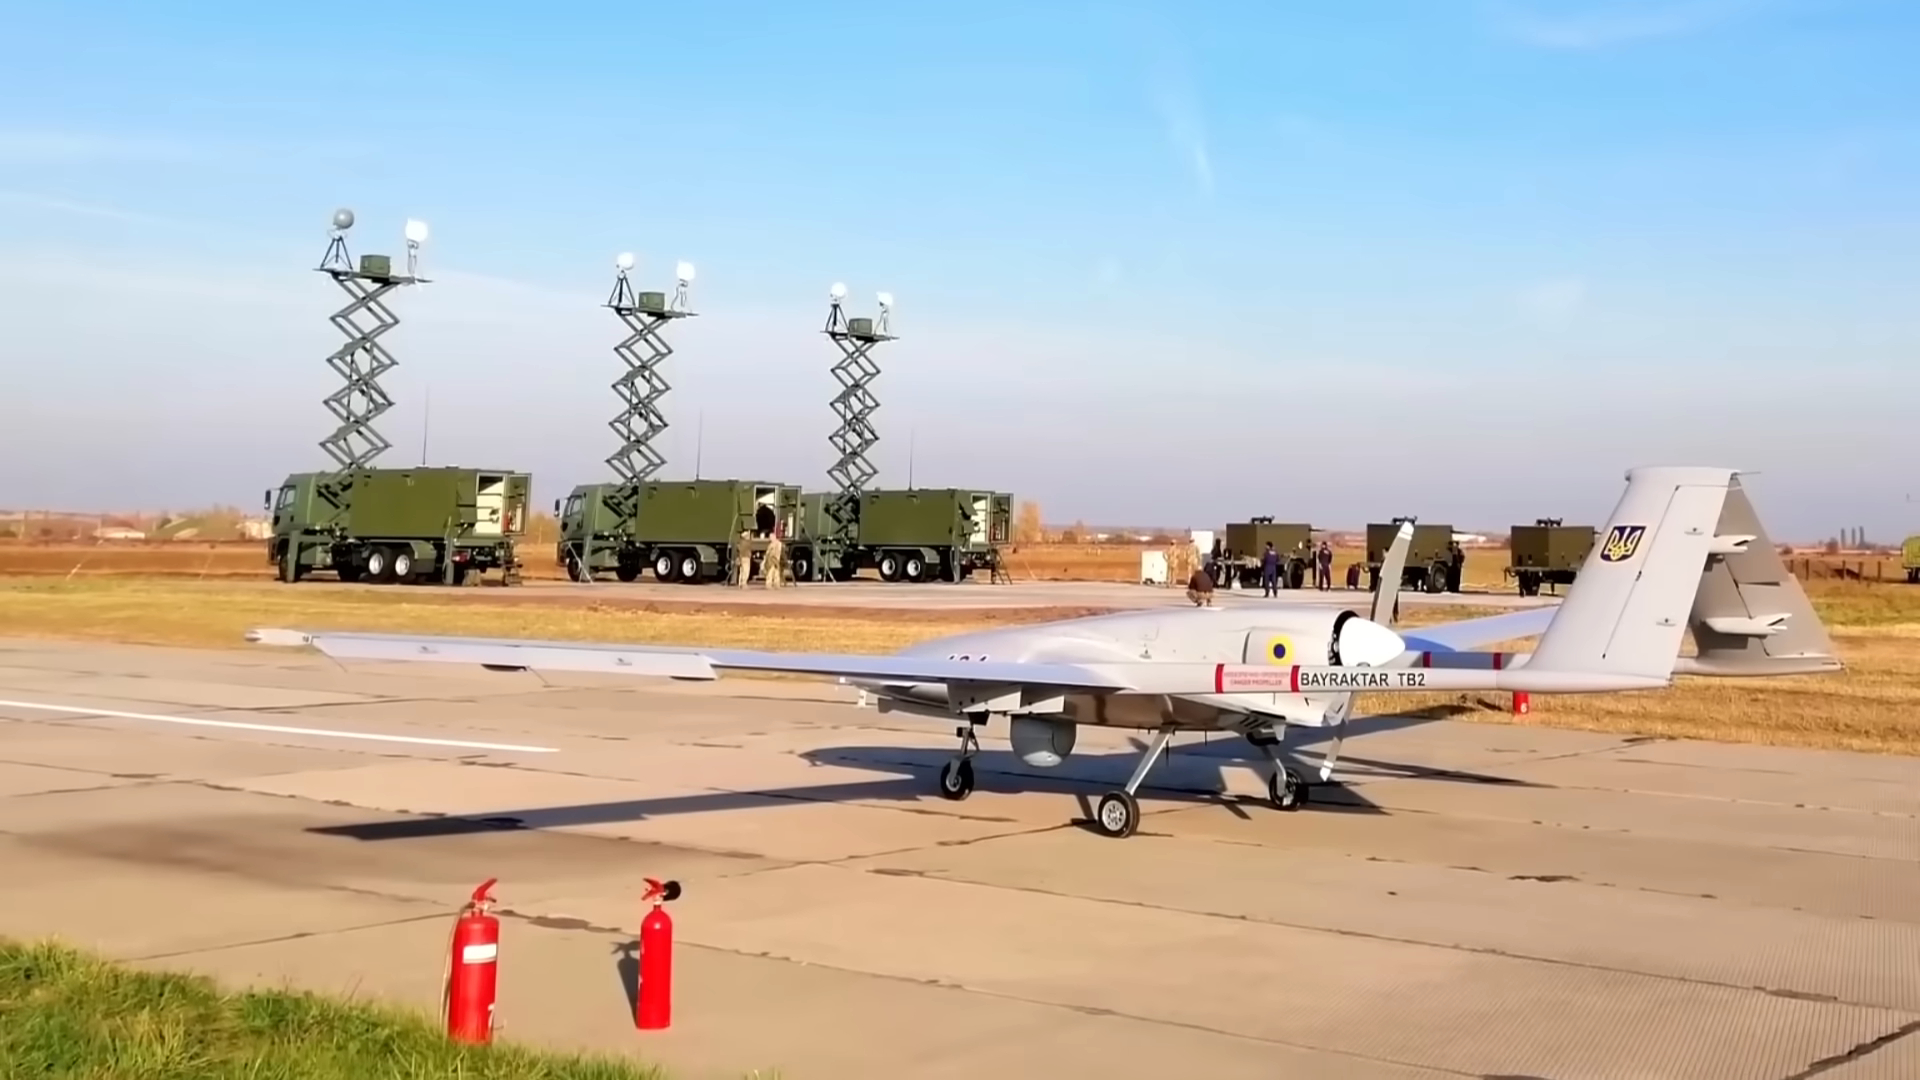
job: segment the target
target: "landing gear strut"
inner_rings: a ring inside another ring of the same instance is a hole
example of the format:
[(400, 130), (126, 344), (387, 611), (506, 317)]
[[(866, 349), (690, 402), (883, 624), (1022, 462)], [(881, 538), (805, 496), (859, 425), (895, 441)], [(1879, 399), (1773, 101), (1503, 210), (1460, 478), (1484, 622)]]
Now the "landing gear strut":
[(1295, 812), (1309, 800), (1309, 785), (1297, 772), (1283, 763), (1280, 756), (1281, 737), (1271, 729), (1260, 729), (1246, 733), (1245, 737), (1249, 743), (1260, 749), (1271, 765), (1267, 786), (1270, 801), (1278, 810)]
[(1102, 797), (1096, 807), (1094, 822), (1103, 834), (1117, 838), (1125, 838), (1134, 834), (1139, 824), (1140, 812), (1136, 797), (1137, 790), (1156, 761), (1164, 752), (1173, 734), (1173, 728), (1163, 728), (1157, 731), (1123, 790), (1112, 792)]
[(975, 773), (971, 760), (980, 750), (975, 724), (969, 723), (956, 729), (956, 735), (961, 739), (961, 750), (959, 756), (942, 767), (939, 777), (939, 792), (942, 797), (951, 801), (965, 800), (973, 791), (975, 786)]

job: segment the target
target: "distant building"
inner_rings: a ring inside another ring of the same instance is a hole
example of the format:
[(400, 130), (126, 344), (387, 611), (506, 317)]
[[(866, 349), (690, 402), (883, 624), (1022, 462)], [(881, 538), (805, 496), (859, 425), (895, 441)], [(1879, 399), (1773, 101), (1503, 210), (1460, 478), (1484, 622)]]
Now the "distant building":
[(269, 521), (262, 519), (244, 519), (237, 525), (237, 531), (241, 539), (255, 541), (268, 539), (272, 532), (272, 526)]
[(146, 534), (142, 531), (130, 528), (114, 526), (103, 526), (93, 530), (92, 535), (95, 539), (110, 541), (137, 541), (146, 539)]

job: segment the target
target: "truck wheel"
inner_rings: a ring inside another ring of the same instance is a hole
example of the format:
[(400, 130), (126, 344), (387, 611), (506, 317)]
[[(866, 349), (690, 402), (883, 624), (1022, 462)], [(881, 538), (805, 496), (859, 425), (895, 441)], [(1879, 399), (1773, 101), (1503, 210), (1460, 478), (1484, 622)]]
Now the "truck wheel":
[(575, 554), (569, 551), (565, 559), (566, 572), (570, 581), (581, 582), (585, 580), (585, 573), (583, 568)]
[(621, 583), (630, 583), (638, 579), (642, 571), (637, 562), (623, 558), (616, 563), (615, 576)]
[(367, 553), (365, 563), (366, 576), (375, 584), (389, 584), (392, 580), (391, 554), (382, 546), (374, 546)]
[(699, 583), (702, 579), (701, 565), (698, 556), (690, 553), (681, 556), (678, 562), (678, 575), (682, 581), (690, 583)]
[(1304, 582), (1306, 568), (1305, 564), (1296, 562), (1291, 566), (1288, 576), (1288, 588), (1296, 590), (1302, 589)]
[(918, 583), (925, 578), (926, 566), (924, 559), (916, 554), (908, 556), (905, 560), (903, 569), (905, 579), (909, 582)]
[(403, 548), (396, 551), (392, 557), (392, 576), (394, 581), (401, 584), (408, 584), (414, 581), (414, 561), (410, 551)]
[(884, 553), (878, 561), (877, 568), (882, 581), (891, 583), (899, 581), (901, 568), (899, 557), (892, 553)]
[(653, 562), (653, 572), (657, 581), (664, 582), (670, 582), (674, 579), (675, 569), (675, 560), (671, 552), (662, 552), (657, 554)]
[(798, 582), (809, 581), (812, 570), (810, 554), (804, 550), (795, 554), (790, 561), (789, 566), (790, 580)]

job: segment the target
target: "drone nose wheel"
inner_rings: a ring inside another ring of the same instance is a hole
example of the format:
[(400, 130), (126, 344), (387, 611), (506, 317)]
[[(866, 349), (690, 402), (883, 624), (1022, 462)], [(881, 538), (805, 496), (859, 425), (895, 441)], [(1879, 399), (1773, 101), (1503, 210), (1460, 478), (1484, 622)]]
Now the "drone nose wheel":
[(1096, 808), (1094, 823), (1103, 834), (1117, 838), (1125, 838), (1135, 834), (1139, 823), (1140, 812), (1136, 797), (1125, 791), (1116, 791), (1103, 796)]

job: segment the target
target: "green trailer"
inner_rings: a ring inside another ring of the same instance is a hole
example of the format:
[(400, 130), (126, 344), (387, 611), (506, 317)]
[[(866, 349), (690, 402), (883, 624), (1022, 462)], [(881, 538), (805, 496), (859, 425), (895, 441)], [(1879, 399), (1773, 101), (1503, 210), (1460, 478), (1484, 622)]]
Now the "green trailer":
[(267, 554), (283, 582), (298, 582), (315, 570), (332, 571), (342, 582), (463, 584), (470, 576), (499, 569), (503, 585), (520, 581), (516, 544), (525, 531), (532, 477), (524, 473), (455, 467), (421, 467), (397, 469), (360, 468), (331, 473), (295, 473), (265, 495), (273, 526)]
[[(884, 582), (964, 581), (982, 569), (994, 576), (1001, 571), (1000, 553), (1011, 537), (1014, 496), (1010, 493), (964, 489), (913, 489), (863, 491), (854, 499), (836, 493), (812, 492), (802, 496), (801, 549), (818, 557), (810, 579), (824, 581), (849, 580), (862, 570), (873, 570)], [(796, 564), (795, 579), (805, 580)]]
[(1272, 516), (1252, 517), (1246, 522), (1227, 524), (1223, 531), (1218, 563), (1223, 573), (1222, 585), (1237, 581), (1241, 588), (1259, 588), (1262, 562), (1266, 545), (1271, 543), (1280, 557), (1279, 581), (1282, 588), (1298, 589), (1303, 587), (1312, 565), (1313, 553), (1312, 526), (1304, 523), (1276, 523)]
[(1911, 584), (1920, 584), (1920, 534), (1904, 539), (1902, 551), (1902, 565), (1906, 575), (1907, 582)]
[(636, 490), (614, 483), (577, 486), (559, 513), (561, 530), (556, 556), (576, 580), (584, 579), (586, 571), (612, 570), (618, 580), (631, 583), (650, 567), (657, 581), (693, 584), (727, 580), (732, 572), (744, 531), (754, 573), (777, 529), (786, 539), (790, 575), (796, 578), (811, 570), (807, 546), (794, 540), (799, 523), (800, 488), (769, 481), (725, 480), (649, 481)]
[(1420, 524), (1413, 517), (1397, 517), (1388, 523), (1370, 523), (1366, 530), (1366, 565), (1371, 589), (1378, 590), (1380, 569), (1402, 523), (1414, 522), (1414, 530), (1402, 576), (1401, 588), (1439, 594), (1446, 588), (1454, 530), (1450, 524)]
[(1567, 526), (1561, 519), (1541, 518), (1532, 525), (1515, 525), (1510, 534), (1510, 563), (1505, 574), (1516, 581), (1521, 596), (1537, 596), (1544, 584), (1559, 589), (1572, 584), (1597, 540), (1597, 532), (1592, 526)]

